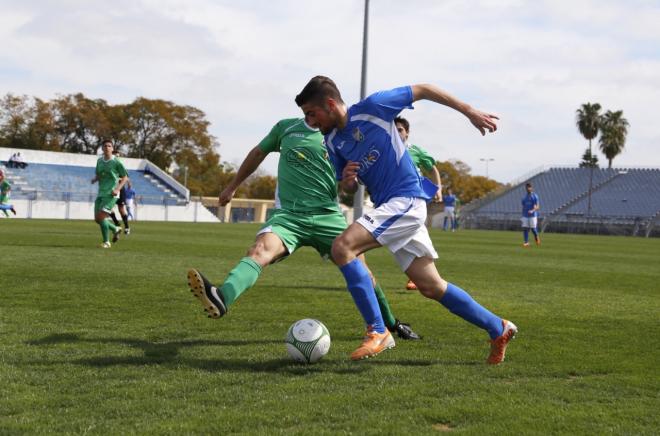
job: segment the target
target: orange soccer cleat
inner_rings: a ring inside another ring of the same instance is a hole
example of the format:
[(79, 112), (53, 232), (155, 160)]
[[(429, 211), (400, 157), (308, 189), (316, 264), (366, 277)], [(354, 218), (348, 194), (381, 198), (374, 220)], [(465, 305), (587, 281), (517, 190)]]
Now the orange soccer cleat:
[(387, 329), (384, 333), (379, 333), (374, 331), (369, 328), (366, 333), (362, 343), (350, 356), (351, 360), (360, 360), (375, 356), (385, 350), (395, 347), (395, 340)]
[(491, 350), (486, 363), (495, 365), (499, 364), (504, 360), (507, 346), (510, 340), (513, 339), (518, 331), (517, 326), (513, 323), (506, 320), (502, 320), (504, 328), (502, 335), (495, 339), (490, 341), (491, 343)]
[(415, 283), (411, 280), (409, 280), (406, 285), (406, 289), (411, 291), (418, 290), (418, 289)]

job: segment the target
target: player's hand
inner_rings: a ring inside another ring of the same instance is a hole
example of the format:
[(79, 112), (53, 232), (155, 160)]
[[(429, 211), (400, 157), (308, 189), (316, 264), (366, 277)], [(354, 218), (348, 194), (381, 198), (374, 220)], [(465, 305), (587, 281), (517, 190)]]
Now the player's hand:
[(218, 198), (220, 207), (221, 206), (226, 206), (232, 199), (234, 195), (235, 191), (235, 190), (229, 187), (227, 187), (219, 194), (219, 198)]
[(440, 193), (441, 192), (437, 192), (434, 197), (433, 200), (433, 202), (437, 203), (441, 203), (443, 202), (442, 197)]
[(342, 180), (351, 181), (357, 181), (357, 176), (360, 165), (358, 162), (349, 161), (344, 168), (342, 172)]
[(491, 132), (495, 132), (497, 129), (497, 125), (495, 120), (500, 120), (496, 115), (483, 112), (473, 108), (470, 108), (466, 115), (472, 124), (481, 132), (482, 136), (486, 134), (486, 131)]
[(120, 192), (120, 190), (118, 189), (113, 189), (112, 193), (113, 197), (118, 197)]

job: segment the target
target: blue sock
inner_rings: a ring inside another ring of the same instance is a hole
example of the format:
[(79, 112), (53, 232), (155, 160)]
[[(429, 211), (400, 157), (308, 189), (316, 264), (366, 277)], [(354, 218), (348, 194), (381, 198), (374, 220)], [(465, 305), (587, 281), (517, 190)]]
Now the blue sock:
[(528, 228), (524, 228), (523, 232), (524, 236), (524, 242), (527, 243), (528, 243), (529, 235), (529, 230)]
[(378, 304), (371, 278), (367, 270), (361, 262), (357, 258), (345, 265), (340, 267), (340, 270), (344, 276), (349, 290), (355, 303), (367, 325), (371, 325), (376, 332), (383, 333), (386, 331), (384, 322)]
[(531, 230), (536, 240), (537, 238), (538, 240), (538, 235), (537, 230), (536, 228), (532, 228)]
[(498, 317), (483, 307), (478, 303), (466, 292), (460, 288), (448, 282), (447, 290), (439, 302), (451, 312), (471, 323), (487, 331), (492, 339), (499, 337), (503, 332), (503, 328), (502, 319)]
[(443, 220), (443, 230), (447, 230), (447, 225), (448, 219), (446, 215)]

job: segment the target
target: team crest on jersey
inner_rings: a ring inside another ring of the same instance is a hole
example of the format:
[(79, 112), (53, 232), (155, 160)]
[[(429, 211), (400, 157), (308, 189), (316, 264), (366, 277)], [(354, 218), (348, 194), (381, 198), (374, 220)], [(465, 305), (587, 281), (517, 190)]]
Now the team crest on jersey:
[(359, 127), (355, 127), (352, 133), (353, 138), (356, 142), (360, 142), (364, 140), (364, 136), (362, 132), (360, 131)]
[(295, 166), (301, 166), (305, 167), (311, 164), (311, 156), (310, 151), (303, 147), (297, 147), (289, 150), (286, 154), (286, 160), (288, 164)]

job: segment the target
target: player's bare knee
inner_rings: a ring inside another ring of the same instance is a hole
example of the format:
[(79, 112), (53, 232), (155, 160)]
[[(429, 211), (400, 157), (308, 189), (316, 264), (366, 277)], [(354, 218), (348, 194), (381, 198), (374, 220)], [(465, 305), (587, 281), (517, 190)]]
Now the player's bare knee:
[(443, 297), (444, 292), (442, 292), (438, 286), (421, 286), (417, 284), (418, 289), (420, 293), (425, 297), (436, 301)]
[(343, 235), (339, 235), (333, 242), (331, 249), (332, 256), (335, 261), (338, 265), (343, 265), (350, 260), (350, 247)]
[(265, 243), (261, 240), (257, 240), (247, 251), (246, 256), (251, 258), (263, 268), (264, 267), (272, 263), (276, 260), (272, 252), (269, 251)]

